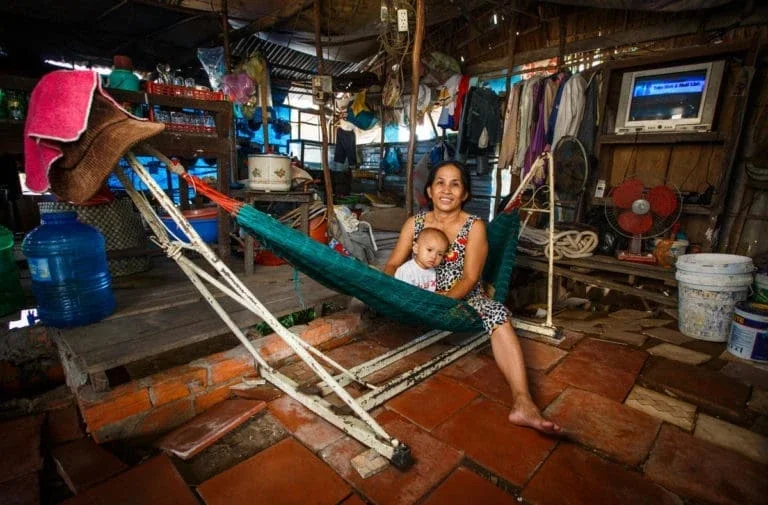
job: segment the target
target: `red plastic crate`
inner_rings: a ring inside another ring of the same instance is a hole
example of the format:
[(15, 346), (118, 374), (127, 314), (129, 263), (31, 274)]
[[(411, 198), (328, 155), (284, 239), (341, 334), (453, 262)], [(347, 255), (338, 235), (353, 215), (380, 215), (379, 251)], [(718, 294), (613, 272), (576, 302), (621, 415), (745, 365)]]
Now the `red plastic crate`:
[(157, 94), (171, 96), (176, 96), (201, 100), (214, 101), (224, 101), (224, 94), (221, 92), (202, 90), (180, 86), (155, 83), (150, 81), (146, 86), (146, 92), (153, 94)]

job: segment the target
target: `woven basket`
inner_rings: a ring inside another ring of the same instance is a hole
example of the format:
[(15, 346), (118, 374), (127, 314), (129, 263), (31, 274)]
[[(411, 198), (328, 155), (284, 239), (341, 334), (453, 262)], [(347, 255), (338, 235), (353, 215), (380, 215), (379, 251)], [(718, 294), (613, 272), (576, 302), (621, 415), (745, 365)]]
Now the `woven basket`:
[[(100, 230), (105, 238), (106, 251), (118, 251), (130, 249), (146, 249), (147, 243), (146, 235), (139, 216), (130, 199), (118, 199), (103, 205), (80, 206), (64, 202), (39, 202), (40, 214), (53, 212), (72, 211), (76, 212), (80, 222), (93, 226)], [(108, 260), (110, 273), (112, 277), (124, 276), (148, 270), (151, 265), (149, 257), (144, 255)]]

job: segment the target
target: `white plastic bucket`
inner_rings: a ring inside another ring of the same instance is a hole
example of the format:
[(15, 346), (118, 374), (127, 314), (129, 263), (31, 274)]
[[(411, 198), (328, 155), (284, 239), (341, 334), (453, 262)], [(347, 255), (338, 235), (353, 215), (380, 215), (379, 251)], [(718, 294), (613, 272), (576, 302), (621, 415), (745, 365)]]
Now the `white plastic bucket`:
[(737, 255), (703, 253), (679, 256), (676, 266), (676, 278), (678, 282), (678, 300), (679, 328), (682, 333), (696, 339), (718, 342), (724, 342), (728, 340), (735, 304), (747, 299), (749, 288), (752, 283), (754, 267), (751, 258)]
[(768, 361), (768, 305), (751, 302), (741, 302), (736, 305), (727, 350), (736, 356), (746, 359), (764, 362)]
[(768, 274), (757, 274), (755, 277), (755, 301), (761, 303), (768, 303)]
[(291, 187), (291, 171), (290, 158), (284, 156), (272, 154), (254, 154), (248, 156), (248, 166), (249, 174), (248, 185), (249, 189), (264, 191), (288, 191)]

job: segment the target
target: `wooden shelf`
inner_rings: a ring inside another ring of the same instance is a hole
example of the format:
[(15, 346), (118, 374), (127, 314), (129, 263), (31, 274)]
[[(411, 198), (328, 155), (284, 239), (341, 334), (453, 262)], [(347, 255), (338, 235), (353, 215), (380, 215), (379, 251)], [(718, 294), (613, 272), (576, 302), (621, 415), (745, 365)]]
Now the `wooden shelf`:
[[(710, 215), (713, 209), (711, 206), (692, 204), (683, 204), (682, 213), (692, 215)], [(592, 197), (590, 201), (592, 205), (613, 207), (613, 204), (611, 198), (607, 197), (602, 198)]]
[[(189, 160), (199, 156), (217, 158), (218, 164), (219, 190), (228, 191), (228, 182), (230, 178), (230, 161), (234, 149), (232, 116), (233, 112), (231, 101), (209, 101), (192, 98), (113, 89), (105, 89), (117, 102), (184, 109), (196, 109), (206, 111), (213, 116), (216, 128), (214, 134), (168, 131), (164, 131), (146, 141), (167, 156), (178, 156)], [(0, 153), (23, 154), (24, 121), (0, 120)], [(31, 91), (37, 83), (37, 79), (0, 74), (0, 88)], [(220, 212), (218, 240), (219, 255), (225, 257), (229, 255), (229, 218), (224, 212)], [(180, 181), (181, 194), (186, 194), (186, 181)], [(181, 204), (182, 209), (188, 208), (189, 202), (183, 198)], [(136, 152), (141, 152), (139, 147)]]
[(651, 133), (621, 134), (603, 134), (598, 137), (598, 142), (602, 144), (667, 144), (690, 143), (724, 143), (726, 138), (718, 132), (702, 132), (680, 133)]

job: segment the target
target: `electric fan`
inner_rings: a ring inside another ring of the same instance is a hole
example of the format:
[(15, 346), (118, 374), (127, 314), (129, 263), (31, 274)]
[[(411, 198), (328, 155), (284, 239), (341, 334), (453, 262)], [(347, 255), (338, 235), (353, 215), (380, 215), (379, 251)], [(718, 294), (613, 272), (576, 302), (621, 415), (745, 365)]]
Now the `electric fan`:
[(679, 191), (675, 188), (663, 185), (646, 188), (641, 180), (636, 178), (630, 178), (613, 188), (605, 205), (605, 213), (607, 221), (616, 232), (631, 239), (629, 251), (619, 251), (617, 255), (619, 260), (642, 263), (655, 264), (656, 260), (653, 255), (642, 251), (642, 241), (651, 238), (663, 235), (675, 224), (680, 215), (682, 207)]
[(559, 216), (558, 221), (573, 221), (577, 219), (582, 198), (582, 194), (586, 184), (589, 168), (589, 161), (583, 145), (575, 136), (563, 136), (553, 151), (555, 179), (555, 191), (557, 199), (556, 205), (559, 210)]

